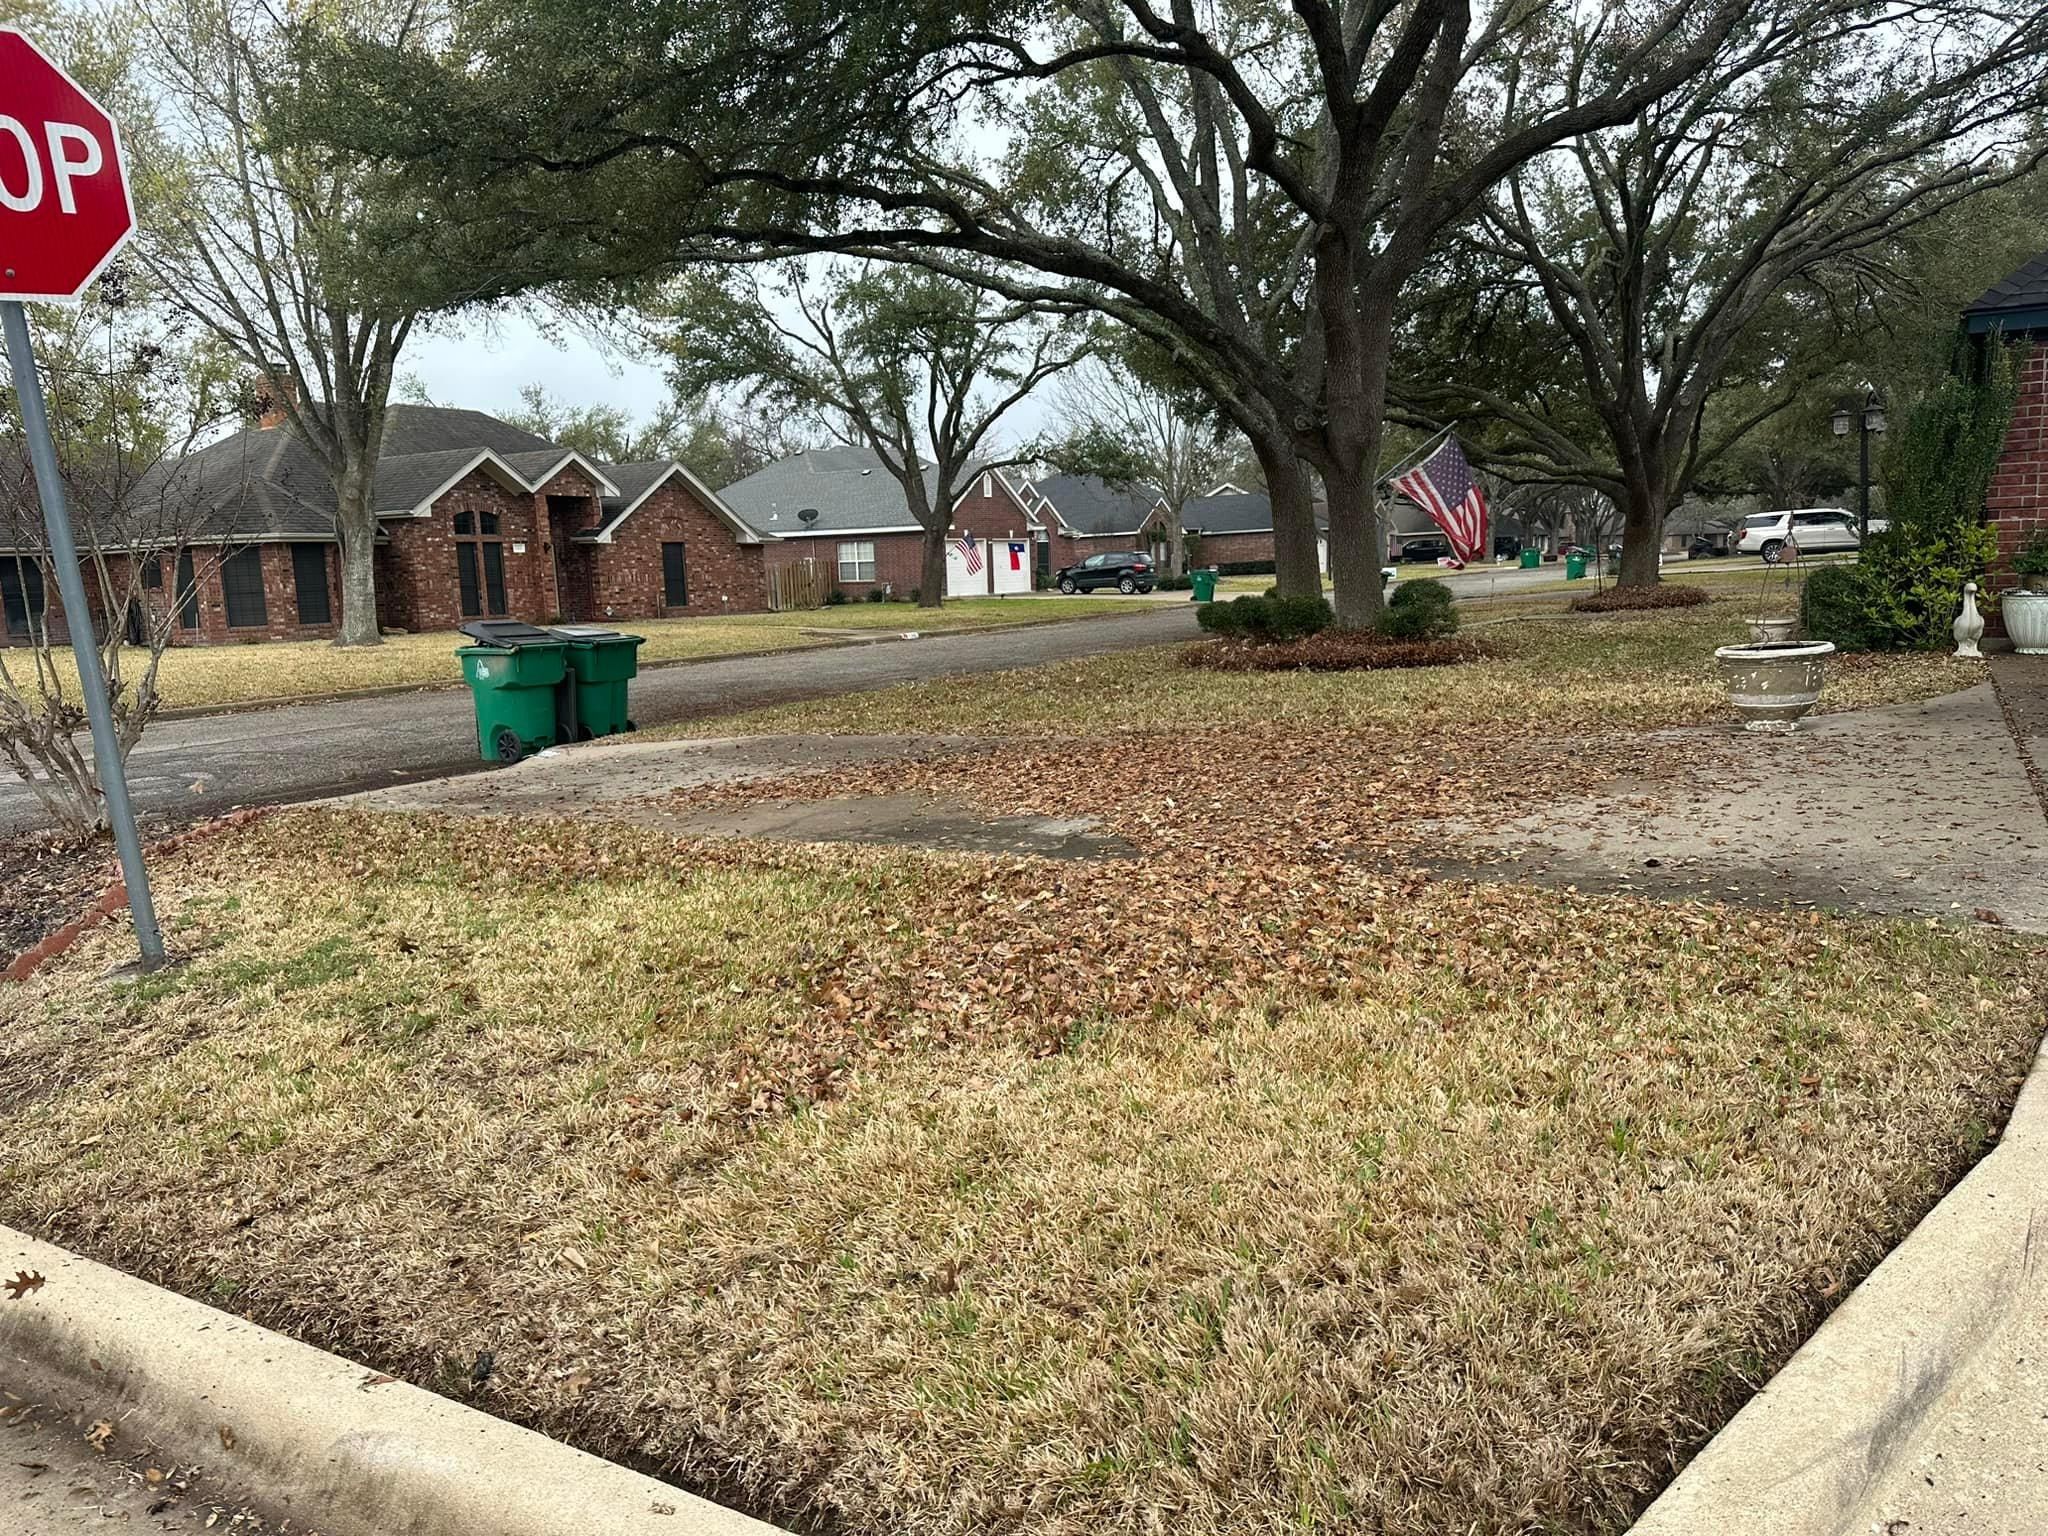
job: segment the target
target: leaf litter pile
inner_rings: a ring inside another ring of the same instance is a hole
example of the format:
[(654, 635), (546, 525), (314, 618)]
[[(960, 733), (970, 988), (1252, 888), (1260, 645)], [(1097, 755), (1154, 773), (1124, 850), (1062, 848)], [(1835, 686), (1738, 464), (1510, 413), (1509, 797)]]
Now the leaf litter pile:
[(1141, 856), (1082, 863), (674, 839), (634, 828), (293, 811), (175, 856), (161, 880), (184, 967), (128, 984), (101, 979), (123, 936), (110, 930), (0, 1002), (0, 1100), (11, 1107), (0, 1216), (91, 1254), (680, 1481), (774, 1519), (869, 1532), (1616, 1531), (1986, 1146), (2005, 1114), (2039, 1026), (2038, 955), (2018, 935), (1436, 881), (1418, 869), (1438, 816), (1539, 804), (1568, 784), (1672, 772), (1668, 744), (1617, 731), (1544, 746), (1519, 729), (1460, 737), (1126, 732), (804, 779), (803, 795), (915, 788), (1000, 809), (1101, 815)]

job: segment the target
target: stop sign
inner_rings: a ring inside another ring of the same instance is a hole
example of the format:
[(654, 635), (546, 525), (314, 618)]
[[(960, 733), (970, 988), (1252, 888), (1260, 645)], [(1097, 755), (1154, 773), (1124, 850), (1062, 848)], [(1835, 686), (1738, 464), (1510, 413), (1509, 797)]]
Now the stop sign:
[(134, 222), (126, 172), (113, 120), (58, 66), (17, 29), (0, 27), (0, 300), (63, 300), (78, 296), (131, 234)]

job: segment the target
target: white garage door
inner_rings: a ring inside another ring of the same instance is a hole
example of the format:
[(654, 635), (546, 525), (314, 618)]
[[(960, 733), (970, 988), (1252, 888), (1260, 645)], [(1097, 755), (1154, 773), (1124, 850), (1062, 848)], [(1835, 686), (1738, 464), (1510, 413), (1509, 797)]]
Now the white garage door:
[(1032, 562), (1034, 553), (1032, 543), (1026, 539), (997, 539), (989, 541), (988, 548), (992, 573), (992, 590), (998, 595), (1030, 593), (1033, 581)]
[(951, 537), (947, 546), (947, 597), (985, 596), (989, 591), (989, 572), (988, 547), (984, 541), (967, 537)]

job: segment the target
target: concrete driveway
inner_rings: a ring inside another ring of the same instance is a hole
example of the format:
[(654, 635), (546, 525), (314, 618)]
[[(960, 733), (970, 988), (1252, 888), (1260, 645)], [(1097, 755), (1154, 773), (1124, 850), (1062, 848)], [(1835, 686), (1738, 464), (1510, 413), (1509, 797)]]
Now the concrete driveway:
[[(282, 803), (479, 769), (469, 696), (459, 688), (309, 704), (154, 724), (130, 758), (130, 785), (144, 819), (171, 823), (244, 805)], [(1160, 608), (1145, 607), (1072, 622), (657, 668), (633, 685), (634, 715), (646, 726), (946, 675), (991, 672), (1189, 639), (1199, 635), (1192, 603)], [(45, 825), (42, 812), (24, 786), (0, 781), (0, 837)]]

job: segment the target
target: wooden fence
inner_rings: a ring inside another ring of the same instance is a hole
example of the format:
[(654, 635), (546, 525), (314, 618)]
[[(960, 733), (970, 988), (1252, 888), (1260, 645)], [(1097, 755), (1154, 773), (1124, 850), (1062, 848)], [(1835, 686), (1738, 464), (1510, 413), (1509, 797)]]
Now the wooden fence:
[(787, 566), (770, 568), (767, 573), (770, 608), (775, 611), (814, 609), (823, 607), (831, 584), (823, 566), (814, 559), (804, 559)]

